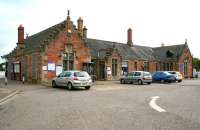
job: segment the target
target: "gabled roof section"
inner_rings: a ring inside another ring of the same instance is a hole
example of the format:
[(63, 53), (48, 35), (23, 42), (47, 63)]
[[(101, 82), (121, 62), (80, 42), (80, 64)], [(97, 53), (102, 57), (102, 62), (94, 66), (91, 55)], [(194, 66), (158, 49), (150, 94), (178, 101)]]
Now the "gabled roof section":
[(28, 36), (25, 40), (25, 44), (24, 53), (34, 52), (36, 51), (40, 51), (45, 44), (47, 44), (56, 37), (59, 32), (59, 31), (63, 30), (64, 27), (65, 29), (65, 21), (62, 22), (57, 24), (40, 32), (35, 34), (31, 36)]
[[(91, 56), (97, 58), (98, 58), (98, 51), (102, 49), (107, 49), (111, 48), (116, 49), (119, 53), (121, 57), (122, 55), (123, 60), (136, 59), (142, 59), (147, 60), (154, 59), (153, 55), (153, 51), (152, 48), (148, 47), (134, 45), (134, 47), (130, 48), (127, 44), (123, 43), (120, 43), (108, 41), (93, 39), (87, 39), (86, 42), (87, 46), (90, 48)], [(100, 52), (99, 58), (101, 58), (105, 57), (105, 52)]]
[(147, 60), (154, 60), (155, 58), (153, 54), (154, 53), (152, 48), (150, 47), (135, 45), (134, 44), (132, 48), (133, 50), (137, 55), (140, 59)]
[(171, 60), (177, 61), (181, 55), (182, 55), (183, 51), (187, 46), (186, 44), (182, 44), (178, 45), (166, 46), (153, 48), (154, 54), (153, 54), (156, 59), (160, 61), (164, 61)]

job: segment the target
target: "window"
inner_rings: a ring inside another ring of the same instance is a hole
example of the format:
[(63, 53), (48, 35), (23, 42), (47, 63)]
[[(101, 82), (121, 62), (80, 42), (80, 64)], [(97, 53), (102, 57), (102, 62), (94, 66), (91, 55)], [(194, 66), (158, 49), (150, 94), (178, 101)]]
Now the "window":
[(73, 70), (74, 66), (73, 68), (74, 62), (74, 53), (65, 53), (63, 59), (63, 68), (64, 72), (66, 70)]
[(156, 63), (156, 71), (158, 71), (158, 63)]
[(15, 63), (14, 66), (14, 71), (15, 73), (19, 73), (20, 71), (20, 67), (19, 63)]
[(149, 62), (144, 62), (144, 71), (149, 71)]
[(188, 75), (188, 60), (185, 60), (184, 63), (184, 75)]
[(117, 76), (117, 59), (112, 59), (112, 76)]
[(71, 76), (71, 72), (65, 72), (64, 75), (64, 77), (70, 77)]
[(134, 66), (136, 71), (137, 71), (137, 62), (134, 62)]
[(71, 44), (67, 44), (65, 47), (65, 52), (63, 56), (63, 68), (64, 72), (66, 70), (73, 70), (74, 68), (74, 59), (73, 46)]
[(136, 72), (135, 71), (134, 76), (140, 76), (141, 74), (141, 72)]

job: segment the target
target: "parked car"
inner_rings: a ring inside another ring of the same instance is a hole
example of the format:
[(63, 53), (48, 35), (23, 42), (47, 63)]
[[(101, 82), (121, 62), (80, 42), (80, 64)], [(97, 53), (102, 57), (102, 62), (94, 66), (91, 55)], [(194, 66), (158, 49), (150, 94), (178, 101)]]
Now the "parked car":
[(174, 75), (169, 73), (170, 72), (164, 71), (158, 71), (154, 73), (152, 77), (154, 83), (155, 82), (159, 82), (163, 83), (168, 82), (168, 83), (173, 82), (177, 81), (176, 80)]
[(141, 84), (145, 83), (150, 84), (152, 83), (152, 77), (150, 73), (149, 72), (141, 71), (133, 71), (127, 74), (127, 75), (120, 78), (120, 82), (121, 84), (130, 83), (136, 83)]
[(58, 86), (62, 86), (66, 87), (70, 90), (74, 88), (75, 87), (85, 87), (85, 89), (90, 89), (90, 88), (92, 85), (92, 80), (88, 73), (84, 71), (65, 71), (61, 73), (56, 77), (52, 80), (52, 86), (54, 87)]
[(169, 73), (174, 75), (176, 80), (176, 81), (181, 82), (182, 82), (183, 78), (182, 74), (180, 72), (176, 71), (168, 71)]

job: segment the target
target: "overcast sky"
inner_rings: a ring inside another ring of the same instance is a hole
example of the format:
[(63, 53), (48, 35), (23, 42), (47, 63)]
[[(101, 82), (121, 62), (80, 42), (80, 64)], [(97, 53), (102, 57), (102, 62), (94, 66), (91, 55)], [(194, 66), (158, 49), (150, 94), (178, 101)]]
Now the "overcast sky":
[[(159, 46), (163, 43), (166, 45), (183, 44), (186, 38), (188, 39), (188, 44), (192, 54), (196, 57), (200, 58), (200, 14), (199, 16), (200, 9), (198, 0), (101, 0), (97, 1), (93, 0), (0, 0), (0, 56), (8, 53), (16, 47), (17, 39), (17, 29), (20, 23), (25, 27), (25, 33), (29, 33), (29, 36), (34, 34), (58, 23), (66, 19), (67, 15), (67, 10), (70, 10), (70, 15), (72, 20), (76, 25), (78, 17), (82, 17), (84, 21), (84, 25), (88, 28), (88, 37), (98, 39), (118, 42), (127, 43), (127, 30), (130, 26), (133, 31), (133, 40), (134, 44), (154, 47)], [(0, 63), (3, 61), (0, 58)]]

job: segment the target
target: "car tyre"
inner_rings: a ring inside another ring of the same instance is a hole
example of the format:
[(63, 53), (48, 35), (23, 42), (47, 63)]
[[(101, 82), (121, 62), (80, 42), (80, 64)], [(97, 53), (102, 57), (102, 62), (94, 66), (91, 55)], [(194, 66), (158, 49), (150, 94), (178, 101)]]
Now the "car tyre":
[(152, 83), (150, 82), (146, 83), (149, 85)]
[(123, 79), (119, 81), (122, 83), (120, 84), (125, 84), (125, 80)]
[(52, 87), (55, 88), (57, 87), (56, 82), (54, 80), (52, 83)]
[(70, 81), (67, 85), (67, 89), (70, 90), (74, 89), (73, 88), (72, 82), (71, 84)]
[(91, 86), (86, 86), (85, 89), (88, 90), (89, 90)]
[(179, 83), (183, 81), (182, 80), (178, 80)]
[(165, 79), (164, 81), (162, 78), (161, 83), (165, 83)]
[(143, 84), (142, 80), (138, 80), (138, 84), (141, 85)]

